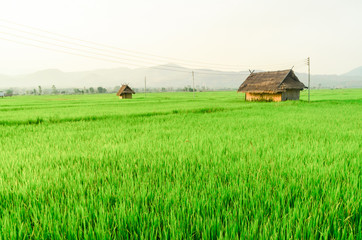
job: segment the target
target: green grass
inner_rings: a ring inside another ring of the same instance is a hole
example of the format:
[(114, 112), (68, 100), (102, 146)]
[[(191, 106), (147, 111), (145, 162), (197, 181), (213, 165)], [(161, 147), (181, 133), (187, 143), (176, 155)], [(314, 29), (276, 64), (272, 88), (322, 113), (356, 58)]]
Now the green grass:
[(307, 95), (304, 91), (299, 102), (264, 103), (244, 103), (244, 96), (232, 92), (197, 93), (194, 100), (191, 93), (171, 93), (149, 94), (145, 100), (143, 94), (136, 94), (132, 100), (119, 100), (115, 95), (23, 96), (0, 99), (0, 238), (69, 239), (86, 238), (90, 239), (125, 238), (214, 239), (220, 237), (231, 239), (291, 239), (362, 239), (362, 164), (361, 160), (362, 126), (362, 89), (312, 90), (312, 103), (306, 103)]

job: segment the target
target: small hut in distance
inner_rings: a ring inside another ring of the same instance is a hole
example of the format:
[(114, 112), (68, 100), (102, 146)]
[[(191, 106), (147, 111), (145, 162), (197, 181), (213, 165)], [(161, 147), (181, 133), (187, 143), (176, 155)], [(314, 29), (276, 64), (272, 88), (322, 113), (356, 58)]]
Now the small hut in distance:
[(290, 70), (276, 71), (255, 73), (251, 73), (245, 81), (241, 85), (238, 90), (238, 92), (245, 92), (245, 101), (278, 101), (295, 100), (299, 100), (300, 95), (300, 91), (307, 87), (297, 78), (292, 69), (288, 69)]
[(135, 93), (128, 85), (125, 84), (121, 86), (117, 93), (117, 97), (118, 95), (120, 99), (132, 99), (132, 94), (136, 94)]

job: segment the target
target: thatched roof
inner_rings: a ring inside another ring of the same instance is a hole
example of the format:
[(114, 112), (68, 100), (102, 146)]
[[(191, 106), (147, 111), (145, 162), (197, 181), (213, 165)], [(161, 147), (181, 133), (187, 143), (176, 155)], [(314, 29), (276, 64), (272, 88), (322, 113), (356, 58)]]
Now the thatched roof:
[(130, 93), (135, 94), (135, 92), (127, 85), (122, 85), (118, 91), (117, 94), (117, 96), (121, 96), (119, 95), (126, 93)]
[(245, 81), (241, 85), (238, 90), (238, 92), (242, 92), (265, 93), (271, 93), (284, 92), (290, 89), (298, 90), (302, 90), (307, 87), (301, 82), (299, 80), (295, 74), (294, 74), (293, 70), (289, 69), (289, 70), (276, 71), (255, 73), (251, 73)]

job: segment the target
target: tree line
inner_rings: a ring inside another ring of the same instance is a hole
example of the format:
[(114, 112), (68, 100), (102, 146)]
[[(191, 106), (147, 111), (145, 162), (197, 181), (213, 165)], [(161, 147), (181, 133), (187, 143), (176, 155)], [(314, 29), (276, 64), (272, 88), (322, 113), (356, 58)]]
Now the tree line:
[[(0, 96), (27, 95), (61, 95), (84, 94), (98, 94), (111, 93), (115, 93), (121, 88), (118, 86), (107, 88), (101, 86), (97, 87), (69, 88), (58, 88), (54, 85), (50, 88), (44, 88), (40, 85), (36, 88), (31, 89), (11, 88), (2, 91), (0, 88)], [(182, 88), (165, 87), (161, 87), (147, 88), (147, 93), (156, 92), (193, 92), (193, 88), (189, 85)], [(196, 86), (195, 92), (204, 91), (211, 91), (215, 89), (208, 89), (210, 88)], [(144, 92), (144, 88), (131, 88), (136, 92), (140, 92), (140, 93)]]

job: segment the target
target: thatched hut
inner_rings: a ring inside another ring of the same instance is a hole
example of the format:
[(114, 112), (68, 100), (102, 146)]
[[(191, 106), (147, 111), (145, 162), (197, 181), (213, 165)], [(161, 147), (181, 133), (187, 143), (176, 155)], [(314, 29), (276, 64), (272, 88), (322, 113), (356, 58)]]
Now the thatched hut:
[(122, 85), (117, 93), (117, 97), (118, 95), (120, 99), (132, 99), (132, 94), (136, 94), (135, 93), (128, 85)]
[(244, 92), (246, 101), (278, 101), (295, 100), (299, 100), (300, 91), (307, 87), (297, 78), (292, 69), (288, 70), (267, 72), (251, 73), (245, 81), (241, 85), (238, 90), (238, 92)]

